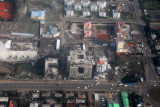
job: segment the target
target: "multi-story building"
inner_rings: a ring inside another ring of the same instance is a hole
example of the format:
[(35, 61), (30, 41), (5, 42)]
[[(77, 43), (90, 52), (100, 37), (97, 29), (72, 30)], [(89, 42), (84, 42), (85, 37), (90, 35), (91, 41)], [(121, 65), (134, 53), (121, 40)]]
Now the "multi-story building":
[(130, 27), (131, 26), (122, 22), (120, 22), (116, 24), (116, 30), (115, 28), (117, 37), (116, 41), (117, 49), (117, 54), (120, 55), (121, 53), (125, 53), (126, 54), (130, 53), (128, 46), (126, 41), (129, 40), (131, 40)]
[(97, 7), (98, 5), (99, 9), (103, 9), (106, 8), (107, 2), (105, 1), (97, 1)]
[(84, 9), (83, 12), (83, 17), (89, 17), (90, 15), (90, 11), (88, 9)]
[(70, 7), (74, 5), (74, 0), (64, 0), (64, 5), (67, 5), (65, 6)]
[(97, 62), (97, 66), (96, 69), (97, 67), (97, 72), (106, 72), (108, 69), (108, 62), (107, 57), (103, 56), (99, 57), (99, 58)]
[(119, 19), (121, 14), (121, 9), (120, 5), (112, 6), (114, 7), (113, 10), (112, 8), (113, 18)]
[(70, 17), (74, 16), (74, 13), (73, 8), (67, 8), (66, 11), (66, 16)]
[(76, 2), (74, 5), (74, 9), (77, 11), (81, 11), (82, 9), (81, 3), (80, 2)]
[(96, 66), (96, 71), (94, 75), (95, 80), (96, 79), (101, 78), (105, 78), (105, 77), (108, 73), (109, 69), (111, 68), (110, 65), (109, 63), (108, 65), (108, 61), (107, 57), (103, 56), (102, 56), (98, 58)]
[(90, 5), (91, 1), (89, 0), (81, 0), (81, 4), (84, 8), (88, 8)]
[(58, 71), (58, 59), (56, 58), (46, 58), (45, 61), (45, 78), (49, 79), (57, 77), (59, 72)]
[(69, 72), (69, 78), (74, 79), (91, 79), (92, 77), (92, 70), (94, 62), (93, 60), (90, 52), (87, 52), (87, 50), (83, 45), (83, 49), (81, 45), (75, 45), (73, 49), (71, 50), (70, 50), (68, 58), (68, 63), (67, 68)]
[(122, 14), (118, 11), (113, 10), (112, 13), (113, 11), (113, 18), (118, 19), (120, 18), (120, 14)]
[(93, 12), (97, 12), (98, 8), (98, 7), (96, 3), (91, 3), (90, 8), (91, 11)]
[(106, 11), (104, 10), (100, 10), (99, 13), (99, 17), (106, 17)]

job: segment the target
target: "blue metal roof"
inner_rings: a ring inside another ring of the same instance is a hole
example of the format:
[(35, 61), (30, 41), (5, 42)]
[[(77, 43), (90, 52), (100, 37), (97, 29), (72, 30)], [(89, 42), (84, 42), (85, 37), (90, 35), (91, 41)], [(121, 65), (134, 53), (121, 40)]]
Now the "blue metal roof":
[(32, 11), (31, 14), (31, 16), (40, 17), (45, 17), (45, 11)]

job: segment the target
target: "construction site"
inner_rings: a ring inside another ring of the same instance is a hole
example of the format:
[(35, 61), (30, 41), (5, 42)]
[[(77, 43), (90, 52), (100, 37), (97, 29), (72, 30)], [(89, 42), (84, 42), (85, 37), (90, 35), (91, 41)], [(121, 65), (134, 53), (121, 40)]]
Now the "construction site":
[(74, 50), (70, 50), (68, 58), (67, 62), (68, 66), (67, 66), (69, 73), (69, 78), (76, 79), (91, 79), (92, 77), (92, 71), (94, 63), (94, 61), (93, 61), (91, 52), (87, 52), (88, 49), (87, 48), (84, 43), (82, 46), (82, 47), (79, 45), (75, 45), (73, 49)]
[[(27, 63), (25, 67), (31, 67), (23, 71), (27, 71), (31, 69), (35, 72), (37, 71), (41, 76), (43, 75), (45, 79), (57, 79), (61, 76), (70, 79), (111, 79), (115, 80), (115, 74), (114, 69), (115, 65), (116, 55), (127, 54), (143, 54), (143, 46), (139, 43), (134, 43), (133, 40), (134, 38), (131, 34), (131, 24), (121, 22), (117, 23), (102, 23), (99, 21), (89, 21), (95, 19), (90, 17), (94, 13), (96, 13), (96, 20), (105, 18), (109, 17), (113, 17), (112, 19), (121, 17), (121, 12), (128, 12), (133, 11), (131, 5), (115, 4), (111, 5), (104, 1), (98, 1), (94, 2), (89, 0), (85, 3), (84, 0), (80, 2), (76, 1), (77, 0), (61, 1), (57, 0), (53, 1), (46, 1), (44, 4), (43, 0), (14, 0), (15, 7), (4, 0), (1, 5), (3, 6), (1, 10), (5, 10), (3, 5), (6, 5), (6, 9), (11, 10), (11, 8), (15, 8), (15, 13), (12, 14), (11, 11), (7, 11), (8, 16), (8, 20), (13, 16), (13, 21), (4, 21), (0, 22), (2, 24), (0, 33), (1, 40), (0, 45), (1, 50), (4, 50), (0, 54), (0, 60), (5, 62), (18, 63), (15, 68), (17, 69), (22, 68), (20, 62)], [(74, 21), (67, 19), (77, 14), (78, 18)], [(83, 20), (84, 16), (91, 19), (88, 21)], [(22, 78), (24, 74), (26, 75), (26, 72), (20, 74)], [(33, 77), (28, 75), (26, 76), (24, 77), (29, 78)], [(79, 22), (77, 20), (81, 18), (83, 19)], [(79, 13), (74, 14), (74, 10)], [(112, 12), (111, 16), (107, 15)], [(109, 7), (113, 7), (110, 9)], [(82, 16), (78, 16), (81, 14)], [(54, 63), (54, 59), (56, 60)]]
[(74, 39), (78, 38), (81, 39), (79, 38), (83, 39), (81, 38), (87, 39), (91, 39), (97, 41), (108, 41), (113, 40), (115, 36), (114, 31), (115, 31), (114, 28), (114, 24), (103, 24), (99, 23), (99, 24), (88, 22), (84, 22), (86, 23), (71, 23), (70, 30), (71, 31), (66, 34), (70, 35), (69, 34), (73, 35), (73, 37), (71, 36), (67, 37), (70, 38)]

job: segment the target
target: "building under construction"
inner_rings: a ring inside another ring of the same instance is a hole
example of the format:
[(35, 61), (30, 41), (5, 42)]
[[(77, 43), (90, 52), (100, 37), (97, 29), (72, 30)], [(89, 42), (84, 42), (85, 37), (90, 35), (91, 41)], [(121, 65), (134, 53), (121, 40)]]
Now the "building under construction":
[(56, 79), (54, 78), (58, 77), (59, 72), (58, 71), (58, 59), (56, 58), (46, 58), (45, 61), (45, 78), (48, 79), (54, 79), (52, 78)]
[(2, 1), (4, 2), (0, 1), (0, 20), (11, 20), (13, 17), (13, 2), (10, 1), (6, 2)]
[(67, 66), (69, 73), (69, 78), (74, 79), (91, 79), (92, 77), (92, 70), (94, 63), (94, 62), (92, 58), (91, 53), (86, 51), (87, 50), (85, 46), (83, 45), (84, 46), (79, 45), (75, 45), (73, 49), (74, 50), (70, 50), (68, 58), (68, 66)]
[(0, 61), (16, 62), (19, 61), (29, 61), (37, 59), (37, 54), (38, 56), (37, 49), (37, 42), (18, 42), (17, 40), (17, 42), (10, 40), (0, 40), (0, 51), (1, 49), (0, 56)]

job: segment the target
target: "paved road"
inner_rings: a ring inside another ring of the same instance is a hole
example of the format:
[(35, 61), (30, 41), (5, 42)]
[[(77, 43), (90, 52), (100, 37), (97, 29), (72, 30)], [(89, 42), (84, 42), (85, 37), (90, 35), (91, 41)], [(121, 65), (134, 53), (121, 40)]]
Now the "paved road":
[(139, 24), (145, 26), (146, 24), (142, 19), (143, 12), (142, 11), (140, 7), (139, 0), (133, 0), (133, 6), (135, 10), (135, 13), (137, 21)]
[(95, 18), (75, 18), (71, 17), (73, 18), (64, 18), (63, 20), (67, 21), (76, 22), (84, 22), (89, 21), (93, 23), (114, 23), (119, 22), (132, 23), (136, 23), (138, 22), (134, 19), (109, 19)]
[[(140, 95), (144, 97), (150, 101), (152, 101), (151, 103), (154, 105), (156, 105), (156, 102), (153, 101), (148, 97), (147, 94), (148, 89), (149, 89), (154, 86), (153, 85), (151, 81), (147, 81), (145, 85), (143, 86), (142, 86), (139, 84), (138, 83), (135, 88), (135, 85), (126, 87), (122, 86), (114, 85), (111, 84), (111, 85), (103, 83), (97, 84), (97, 83), (92, 81), (84, 82), (85, 81), (79, 82), (74, 82), (70, 81), (62, 82), (59, 84), (58, 80), (57, 82), (40, 81), (36, 82), (26, 81), (8, 81), (7, 83), (3, 83), (3, 81), (1, 81), (0, 84), (0, 90), (22, 90), (26, 91), (33, 90), (52, 90), (56, 91), (56, 90), (75, 91), (120, 91), (135, 92)], [(86, 89), (84, 89), (84, 85), (85, 86), (89, 87)], [(158, 83), (154, 83), (158, 86), (160, 86)]]
[[(141, 87), (124, 87), (116, 85), (112, 86), (113, 85), (109, 85), (92, 83), (79, 82), (75, 83), (76, 82), (72, 83), (73, 82), (69, 83), (68, 82), (66, 83), (60, 83), (62, 84), (54, 83), (49, 83), (45, 82), (37, 83), (27, 83), (27, 80), (26, 82), (20, 83), (0, 83), (0, 90), (27, 90), (25, 91), (30, 90), (56, 90), (54, 91), (59, 90), (64, 90), (68, 91), (69, 90), (74, 91), (72, 90), (77, 91), (75, 90), (80, 91), (92, 91), (90, 90), (95, 91), (126, 91), (130, 92), (133, 91), (138, 93), (140, 88)], [(87, 89), (84, 89), (84, 86), (87, 86)]]

